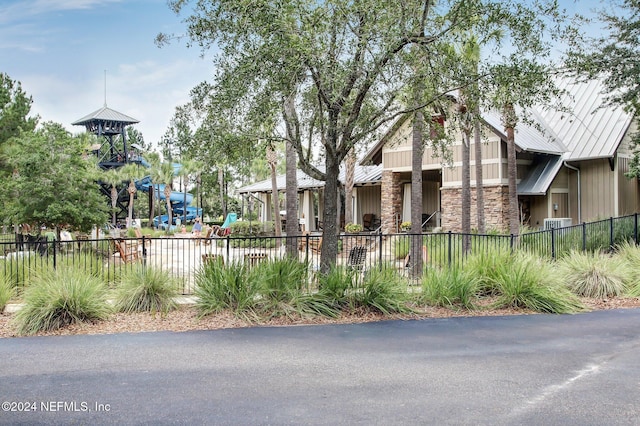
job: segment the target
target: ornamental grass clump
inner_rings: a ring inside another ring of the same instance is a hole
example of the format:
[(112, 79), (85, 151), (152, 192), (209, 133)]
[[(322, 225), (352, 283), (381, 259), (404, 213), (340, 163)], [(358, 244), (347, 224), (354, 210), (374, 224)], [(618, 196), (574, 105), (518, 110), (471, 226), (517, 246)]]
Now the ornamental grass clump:
[(524, 308), (543, 313), (573, 313), (583, 310), (583, 306), (574, 294), (567, 289), (550, 263), (544, 261), (534, 255), (521, 253), (513, 256), (509, 262), (496, 265), (492, 273), (492, 278), (497, 297), (493, 307), (498, 308)]
[(464, 269), (477, 278), (477, 291), (480, 296), (492, 296), (498, 294), (499, 290), (496, 287), (496, 277), (499, 271), (502, 271), (505, 265), (511, 265), (514, 260), (513, 254), (509, 248), (495, 246), (485, 248), (487, 249), (477, 251), (466, 259), (464, 265)]
[(101, 279), (76, 268), (54, 270), (49, 274), (36, 276), (30, 285), (23, 294), (24, 306), (16, 315), (14, 319), (18, 333), (22, 335), (31, 335), (43, 331), (52, 331), (76, 323), (97, 321), (106, 319), (112, 311), (107, 301), (107, 288)]
[(157, 312), (166, 313), (176, 308), (175, 298), (178, 294), (176, 284), (173, 278), (165, 271), (149, 266), (137, 265), (123, 273), (115, 291), (114, 306), (117, 311), (126, 313), (137, 312)]
[(314, 298), (322, 302), (328, 307), (334, 311), (336, 316), (341, 310), (350, 309), (353, 301), (350, 296), (353, 290), (353, 283), (355, 279), (354, 275), (355, 271), (346, 268), (342, 266), (333, 265), (327, 274), (321, 274), (318, 278), (318, 292), (314, 294)]
[(462, 269), (458, 267), (450, 267), (452, 268), (433, 269), (429, 269), (422, 278), (422, 292), (419, 298), (421, 302), (434, 306), (449, 307), (459, 307), (467, 309), (474, 309), (476, 300), (480, 286), (480, 278), (473, 269)]
[(11, 279), (11, 276), (0, 274), (0, 314), (4, 310), (7, 304), (16, 294), (16, 290)]
[(259, 291), (261, 296), (258, 301), (259, 311), (262, 317), (267, 319), (278, 317), (296, 318), (310, 316), (323, 315), (332, 317), (336, 315), (334, 310), (330, 306), (321, 296), (310, 294), (307, 288), (308, 269), (306, 264), (288, 256), (287, 258), (260, 263), (256, 268), (256, 278), (258, 282)]
[(640, 246), (630, 242), (625, 242), (616, 247), (618, 256), (624, 261), (628, 270), (628, 275), (626, 279), (627, 291), (627, 296), (640, 297)]
[(362, 284), (362, 288), (357, 289), (353, 293), (356, 306), (377, 311), (384, 314), (401, 313), (408, 313), (412, 311), (407, 304), (408, 299), (407, 290), (408, 284), (404, 278), (400, 276), (396, 270), (390, 267), (383, 267), (381, 268), (372, 268), (366, 272)]
[(196, 273), (195, 278), (196, 285), (195, 292), (197, 299), (196, 306), (200, 317), (229, 310), (235, 314), (246, 319), (255, 319), (254, 309), (256, 305), (256, 299), (258, 295), (258, 288), (256, 283), (255, 274), (242, 263), (234, 262), (225, 265), (221, 259), (217, 259), (205, 263)]
[(627, 280), (631, 275), (631, 270), (622, 255), (612, 256), (598, 252), (581, 252), (573, 251), (558, 262), (558, 271), (566, 286), (574, 293), (580, 296), (603, 299), (608, 297), (623, 296), (627, 290)]

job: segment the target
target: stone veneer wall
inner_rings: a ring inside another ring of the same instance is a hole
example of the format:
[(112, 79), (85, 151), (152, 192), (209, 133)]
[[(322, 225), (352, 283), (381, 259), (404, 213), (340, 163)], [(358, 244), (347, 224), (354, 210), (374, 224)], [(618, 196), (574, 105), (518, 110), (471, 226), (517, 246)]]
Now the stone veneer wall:
[(383, 170), (381, 181), (381, 219), (382, 233), (397, 233), (395, 217), (402, 212), (402, 194), (400, 182), (400, 174), (387, 170)]
[[(485, 221), (486, 229), (508, 229), (509, 219), (509, 207), (508, 186), (484, 186)], [(457, 232), (461, 232), (461, 188), (441, 188), (441, 220), (442, 228), (447, 231)], [(477, 219), (476, 196), (475, 187), (471, 187), (471, 227), (477, 230)]]

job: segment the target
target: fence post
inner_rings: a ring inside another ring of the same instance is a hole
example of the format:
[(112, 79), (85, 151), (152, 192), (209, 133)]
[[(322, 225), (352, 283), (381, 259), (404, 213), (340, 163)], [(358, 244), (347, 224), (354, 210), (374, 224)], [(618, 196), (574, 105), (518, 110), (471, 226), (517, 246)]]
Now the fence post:
[(638, 243), (638, 215), (637, 211), (634, 215), (634, 241), (637, 246)]
[(585, 252), (586, 252), (587, 244), (587, 240), (586, 242), (587, 237), (586, 228), (586, 222), (583, 222), (582, 225), (582, 251)]
[(614, 226), (613, 217), (610, 217), (609, 221), (610, 225), (610, 245), (609, 250), (610, 252), (613, 251), (614, 245)]
[(382, 269), (383, 255), (383, 248), (382, 246), (383, 242), (383, 238), (382, 231), (380, 231), (380, 233), (378, 234), (378, 238), (379, 256), (380, 266)]
[(514, 234), (510, 234), (510, 250), (513, 254), (514, 251), (515, 241), (515, 236)]
[(147, 237), (144, 234), (142, 237), (142, 258), (143, 256), (142, 262), (143, 266), (146, 266), (147, 257), (146, 242)]
[(452, 260), (452, 232), (450, 229), (448, 232), (448, 266), (451, 266)]
[(556, 257), (555, 236), (556, 234), (555, 235), (556, 228), (552, 227), (551, 230), (551, 253), (552, 259), (555, 259)]
[(226, 237), (226, 255), (227, 261), (231, 262), (230, 255), (230, 236), (229, 233)]
[(53, 251), (53, 267), (55, 271), (57, 265), (56, 250), (57, 241), (55, 239), (52, 241)]

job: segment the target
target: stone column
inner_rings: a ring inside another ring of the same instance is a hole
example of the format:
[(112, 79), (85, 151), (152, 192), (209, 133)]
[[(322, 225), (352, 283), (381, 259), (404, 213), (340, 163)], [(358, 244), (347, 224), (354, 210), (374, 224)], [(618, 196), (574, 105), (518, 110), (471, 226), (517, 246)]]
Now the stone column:
[(382, 233), (386, 234), (397, 232), (396, 225), (396, 215), (400, 214), (402, 210), (402, 203), (400, 178), (400, 174), (387, 170), (383, 170), (381, 183), (381, 217)]

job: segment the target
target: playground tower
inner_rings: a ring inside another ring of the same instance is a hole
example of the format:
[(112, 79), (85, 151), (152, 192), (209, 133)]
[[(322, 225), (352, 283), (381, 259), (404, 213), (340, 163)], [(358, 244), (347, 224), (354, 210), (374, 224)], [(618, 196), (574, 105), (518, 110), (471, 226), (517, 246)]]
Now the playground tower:
[[(106, 102), (103, 107), (72, 123), (72, 125), (84, 125), (87, 131), (94, 134), (98, 137), (98, 143), (89, 148), (99, 160), (98, 164), (104, 170), (121, 167), (127, 163), (140, 163), (140, 157), (137, 147), (129, 145), (126, 136), (126, 127), (140, 121), (107, 107)], [(129, 200), (127, 189), (127, 183), (123, 182), (118, 188), (118, 205), (117, 220), (123, 222), (127, 219)], [(111, 187), (107, 182), (98, 181), (101, 191), (107, 198), (111, 205)]]

